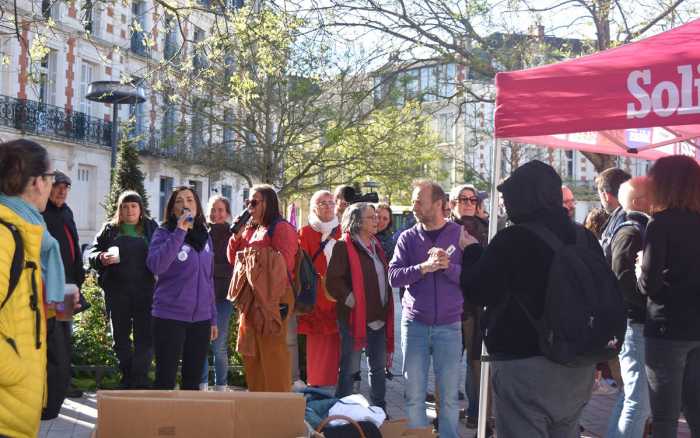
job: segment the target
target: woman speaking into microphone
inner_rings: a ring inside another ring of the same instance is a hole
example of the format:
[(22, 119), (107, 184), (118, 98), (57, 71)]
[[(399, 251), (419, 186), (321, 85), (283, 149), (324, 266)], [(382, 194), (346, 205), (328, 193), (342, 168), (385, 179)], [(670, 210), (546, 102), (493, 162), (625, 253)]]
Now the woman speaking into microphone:
[(213, 246), (207, 230), (200, 200), (196, 192), (182, 185), (174, 190), (167, 204), (164, 223), (157, 229), (152, 238), (147, 261), (147, 265), (151, 272), (158, 277), (155, 288), (152, 311), (154, 347), (156, 367), (155, 389), (175, 389), (178, 362), (182, 359), (182, 382), (179, 389), (198, 390), (210, 341), (216, 339), (218, 333), (212, 268), (213, 264)]

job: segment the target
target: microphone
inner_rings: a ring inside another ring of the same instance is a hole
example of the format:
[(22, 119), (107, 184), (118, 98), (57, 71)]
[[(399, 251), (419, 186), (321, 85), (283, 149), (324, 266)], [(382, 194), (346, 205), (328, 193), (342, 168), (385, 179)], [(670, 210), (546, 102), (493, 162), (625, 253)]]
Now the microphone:
[(240, 229), (247, 223), (251, 215), (251, 213), (246, 209), (235, 218), (230, 228), (230, 230), (233, 234), (237, 234)]

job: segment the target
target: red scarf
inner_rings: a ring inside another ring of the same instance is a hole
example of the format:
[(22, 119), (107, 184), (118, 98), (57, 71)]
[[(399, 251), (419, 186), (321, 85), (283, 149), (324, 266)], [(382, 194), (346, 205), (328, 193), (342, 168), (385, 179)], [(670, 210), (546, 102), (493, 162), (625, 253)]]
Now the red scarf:
[[(358, 351), (362, 349), (366, 346), (366, 304), (364, 284), (364, 276), (361, 268), (359, 255), (355, 246), (349, 233), (345, 233), (343, 237), (347, 249), (351, 275), (353, 292), (355, 300), (355, 305), (351, 311), (349, 321), (351, 334), (353, 339), (353, 350)], [(394, 349), (394, 316), (393, 293), (391, 289), (387, 283), (387, 315), (385, 328), (387, 343), (386, 347), (387, 355), (387, 367), (391, 367)], [(379, 256), (386, 270), (387, 266), (385, 256), (382, 248), (377, 238), (371, 237), (371, 244), (374, 248), (374, 250)]]

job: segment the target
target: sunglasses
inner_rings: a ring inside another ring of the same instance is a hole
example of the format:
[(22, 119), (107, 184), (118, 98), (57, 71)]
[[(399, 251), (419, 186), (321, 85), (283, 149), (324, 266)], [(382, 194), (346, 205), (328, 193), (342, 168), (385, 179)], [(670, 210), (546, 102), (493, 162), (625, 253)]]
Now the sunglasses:
[(252, 200), (246, 200), (245, 203), (246, 207), (256, 208), (256, 207), (261, 201), (254, 199), (250, 199)]
[(478, 198), (474, 196), (472, 197), (460, 197), (458, 198), (458, 202), (462, 204), (468, 204), (466, 203), (474, 204), (474, 205), (478, 204), (479, 198)]

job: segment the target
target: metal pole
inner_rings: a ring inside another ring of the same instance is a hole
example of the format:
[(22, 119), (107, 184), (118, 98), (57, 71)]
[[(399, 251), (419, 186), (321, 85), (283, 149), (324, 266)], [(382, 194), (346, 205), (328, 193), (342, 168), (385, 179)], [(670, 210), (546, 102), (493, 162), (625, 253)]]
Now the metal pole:
[(113, 104), (112, 126), (111, 139), (111, 169), (113, 170), (116, 166), (117, 147), (118, 129), (118, 105), (115, 101)]
[[(501, 178), (502, 151), (498, 140), (494, 134), (493, 145), (490, 198), (491, 200), (489, 222), (489, 241), (491, 241), (497, 232), (499, 205), (499, 196), (497, 188)], [(482, 355), (480, 381), (479, 406), (479, 414), (478, 421), (477, 438), (486, 438), (486, 427), (488, 419), (490, 392), (490, 362), (483, 360), (488, 354), (485, 343), (482, 342)]]

